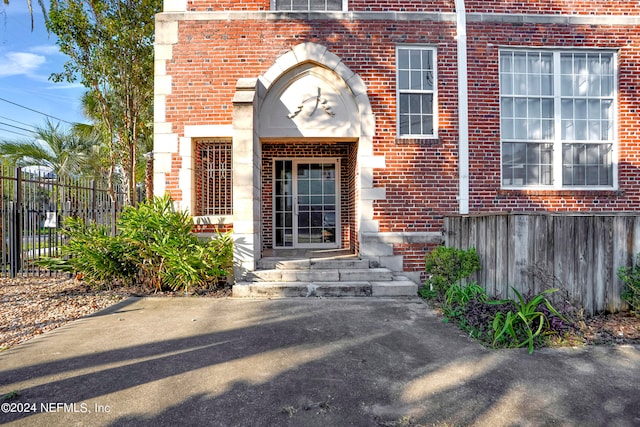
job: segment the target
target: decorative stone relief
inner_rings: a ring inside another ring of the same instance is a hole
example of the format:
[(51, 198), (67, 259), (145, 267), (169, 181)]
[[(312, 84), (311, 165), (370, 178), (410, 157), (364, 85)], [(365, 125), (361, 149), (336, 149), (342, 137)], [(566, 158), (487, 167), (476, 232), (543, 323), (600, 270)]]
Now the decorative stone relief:
[(360, 120), (358, 108), (352, 93), (341, 78), (332, 71), (318, 65), (307, 63), (292, 69), (274, 83), (270, 89), (261, 107), (260, 116), (260, 137), (293, 137), (358, 138), (360, 134)]

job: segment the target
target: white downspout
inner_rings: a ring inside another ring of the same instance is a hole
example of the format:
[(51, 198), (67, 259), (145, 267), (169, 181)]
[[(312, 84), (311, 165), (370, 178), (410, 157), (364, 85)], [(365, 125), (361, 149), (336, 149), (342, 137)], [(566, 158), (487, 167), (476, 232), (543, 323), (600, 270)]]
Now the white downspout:
[(457, 46), (458, 96), (459, 146), (459, 193), (458, 197), (460, 214), (469, 214), (469, 133), (468, 110), (468, 83), (467, 50), (466, 13), (464, 0), (455, 0), (457, 30), (456, 34)]

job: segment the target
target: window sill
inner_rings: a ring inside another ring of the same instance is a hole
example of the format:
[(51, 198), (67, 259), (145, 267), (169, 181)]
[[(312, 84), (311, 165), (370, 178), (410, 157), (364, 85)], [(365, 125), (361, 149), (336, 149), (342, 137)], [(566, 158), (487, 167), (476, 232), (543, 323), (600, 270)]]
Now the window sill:
[(233, 220), (231, 215), (209, 215), (205, 216), (193, 216), (194, 225), (198, 226), (199, 225), (216, 225), (220, 226), (225, 225), (232, 224)]
[(438, 145), (440, 142), (439, 138), (435, 137), (412, 137), (409, 136), (405, 137), (396, 137), (396, 145), (414, 145), (427, 146)]
[(577, 189), (573, 190), (564, 188), (565, 189), (513, 189), (503, 188), (498, 191), (498, 195), (503, 196), (569, 196), (576, 197), (574, 196), (589, 197), (619, 197), (624, 195), (624, 191), (617, 189)]

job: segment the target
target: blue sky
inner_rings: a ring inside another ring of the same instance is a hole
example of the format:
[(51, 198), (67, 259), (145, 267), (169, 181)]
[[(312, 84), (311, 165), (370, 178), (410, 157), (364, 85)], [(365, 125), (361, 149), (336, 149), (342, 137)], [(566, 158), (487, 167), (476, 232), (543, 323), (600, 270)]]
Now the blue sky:
[(49, 80), (50, 73), (62, 71), (67, 57), (58, 51), (55, 36), (47, 34), (42, 13), (34, 0), (34, 11), (35, 27), (32, 33), (30, 18), (25, 0), (11, 0), (7, 7), (0, 2), (0, 140), (8, 139), (13, 140), (27, 138), (34, 126), (41, 126), (45, 124), (47, 116), (29, 110), (24, 107), (55, 117), (48, 119), (55, 123), (61, 118), (60, 126), (69, 127), (67, 122), (87, 122), (82, 113), (80, 99), (85, 89), (79, 84), (55, 83)]

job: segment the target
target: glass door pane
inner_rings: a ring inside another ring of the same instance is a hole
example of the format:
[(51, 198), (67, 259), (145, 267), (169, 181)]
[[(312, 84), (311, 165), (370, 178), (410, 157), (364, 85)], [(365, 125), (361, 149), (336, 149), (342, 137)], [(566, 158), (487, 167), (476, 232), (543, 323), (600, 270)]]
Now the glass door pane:
[(336, 244), (336, 163), (298, 163), (297, 168), (297, 198), (298, 208), (297, 243), (304, 245), (315, 244)]
[(291, 160), (277, 160), (275, 163), (275, 178), (274, 183), (275, 187), (274, 196), (274, 213), (275, 247), (292, 247), (294, 243), (293, 233), (294, 229), (293, 218), (293, 164)]

